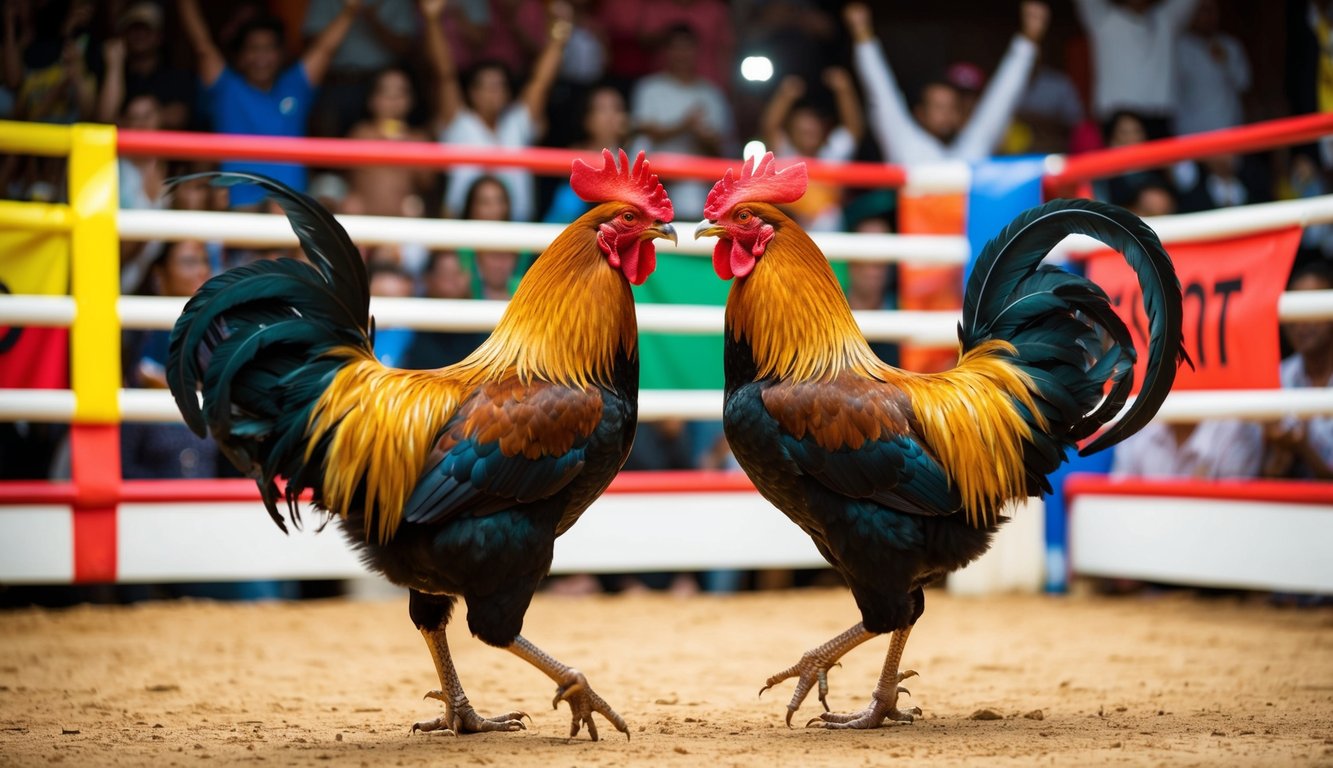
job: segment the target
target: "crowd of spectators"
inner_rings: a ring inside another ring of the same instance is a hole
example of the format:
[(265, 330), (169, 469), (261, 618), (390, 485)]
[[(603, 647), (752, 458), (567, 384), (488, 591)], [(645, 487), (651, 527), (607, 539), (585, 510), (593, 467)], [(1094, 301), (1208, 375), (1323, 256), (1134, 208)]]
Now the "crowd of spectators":
[[(923, 52), (904, 45), (894, 10), (810, 0), (415, 0), (309, 0), (302, 2), (159, 3), (148, 0), (7, 0), (4, 4), (0, 118), (57, 123), (102, 121), (133, 129), (440, 142), (464, 147), (602, 146), (736, 158), (744, 141), (757, 137), (780, 156), (913, 163), (950, 159), (981, 161), (995, 154), (1074, 152), (1241, 124), (1252, 77), (1246, 50), (1216, 0), (1074, 0), (1071, 6), (1013, 0), (1011, 27), (993, 30), (1000, 56), (989, 69), (964, 59), (914, 81), (900, 80), (894, 70)], [(236, 160), (220, 167), (263, 172), (309, 192), (338, 213), (566, 223), (587, 209), (563, 181), (506, 168), (456, 167), (447, 172), (405, 167), (318, 168)], [(1333, 151), (1325, 146), (1261, 156), (1224, 155), (1101, 181), (1094, 194), (1148, 216), (1325, 193), (1333, 176)], [(1144, 431), (1141, 457), (1191, 453), (1174, 463), (1149, 457), (1142, 470), (1199, 475), (1329, 474), (1329, 424), (1317, 421), (1265, 425), (1215, 424)], [(382, 246), (365, 250), (375, 294), (506, 300), (533, 255)], [(188, 241), (122, 245), (122, 291), (184, 295), (210, 275), (253, 259), (286, 255)], [(186, 184), (163, 196), (165, 180), (209, 166), (136, 157), (118, 162), (122, 208), (266, 210), (254, 189)], [(1333, 110), (1329, 2), (1289, 0), (1285, 5), (1292, 37), (1291, 111)], [(891, 193), (814, 184), (792, 213), (813, 230), (893, 232), (896, 204)], [(477, 345), (480, 335), (380, 330), (378, 351), (387, 362), (421, 369), (455, 362)], [(650, 428), (632, 461), (644, 468), (727, 464), (715, 438), (690, 440), (684, 424)], [(31, 200), (66, 199), (60, 159), (7, 156), (0, 161), (0, 198)], [(172, 455), (156, 472), (186, 478), (218, 471), (215, 451), (156, 427), (156, 442), (126, 428), (127, 474), (149, 444)], [(1330, 329), (1288, 328), (1292, 355), (1282, 368), (1283, 386), (1328, 386)], [(855, 265), (846, 275), (849, 301), (858, 309), (896, 307), (896, 269), (882, 265)], [(1292, 288), (1328, 285), (1333, 233), (1311, 226)], [(162, 339), (148, 333), (127, 343), (126, 384), (159, 387)], [(777, 76), (768, 84), (743, 82), (736, 72), (741, 50), (772, 52)], [(698, 182), (667, 182), (679, 219), (699, 218), (707, 187)], [(1240, 446), (1224, 461), (1201, 456), (1221, 445)], [(1057, 21), (1066, 32), (1058, 51), (1047, 34)], [(895, 363), (897, 347), (880, 343), (875, 351)], [(1068, 66), (1080, 49), (1086, 66)]]

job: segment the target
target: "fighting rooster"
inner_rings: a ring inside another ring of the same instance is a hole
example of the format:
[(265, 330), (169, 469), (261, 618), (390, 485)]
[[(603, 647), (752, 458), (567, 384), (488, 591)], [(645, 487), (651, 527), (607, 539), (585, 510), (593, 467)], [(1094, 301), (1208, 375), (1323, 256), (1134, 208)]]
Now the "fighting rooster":
[(583, 674), (545, 654), (520, 634), (524, 614), (552, 559), (554, 542), (605, 489), (626, 459), (636, 429), (638, 380), (637, 324), (630, 283), (641, 284), (656, 267), (654, 238), (674, 239), (672, 204), (641, 153), (633, 164), (604, 150), (601, 170), (575, 160), (570, 184), (585, 201), (601, 203), (561, 232), (527, 272), (494, 332), (472, 355), (455, 365), (427, 372), (386, 368), (373, 357), (367, 274), (357, 250), (335, 218), (310, 198), (260, 176), (221, 174), (222, 183), (258, 183), (283, 207), (311, 264), (291, 259), (256, 262), (213, 278), (190, 300), (172, 332), (168, 367), (171, 391), (192, 430), (211, 434), (234, 465), (256, 479), (269, 514), (286, 531), (277, 501), (284, 499), (293, 523), (299, 525), (298, 496), (307, 488), (373, 568), (409, 590), (409, 613), (431, 652), (442, 687), (427, 696), (444, 702), (444, 716), (413, 725), (413, 731), (511, 731), (523, 728), (521, 711), (484, 718), (470, 706), (449, 653), (445, 631), (457, 596), (467, 601), (469, 630), (486, 643), (510, 651), (558, 683), (554, 705), (566, 700), (572, 709), (571, 739), (585, 726), (596, 741), (595, 711), (628, 736), (627, 724), (591, 687)]
[[(713, 266), (721, 279), (734, 279), (725, 313), (725, 433), (737, 459), (762, 494), (811, 536), (820, 552), (847, 581), (863, 620), (767, 680), (765, 690), (791, 677), (798, 678), (786, 722), (816, 685), (826, 712), (808, 723), (829, 728), (873, 728), (888, 720), (909, 721), (919, 710), (897, 708), (901, 681), (917, 673), (898, 669), (908, 635), (924, 609), (923, 586), (982, 555), (1010, 503), (1051, 490), (1045, 476), (1060, 465), (1066, 449), (1093, 434), (1119, 412), (1129, 396), (1136, 354), (1129, 333), (1096, 284), (1040, 261), (1053, 245), (1072, 232), (1090, 235), (1120, 251), (1137, 273), (1145, 300), (1150, 336), (1146, 377), (1138, 398), (1120, 421), (1082, 450), (1086, 454), (1112, 445), (1145, 426), (1166, 397), (1181, 359), (1181, 290), (1168, 257), (1151, 228), (1123, 209), (1088, 201), (1057, 200), (1022, 214), (985, 246), (967, 284), (960, 337), (961, 358), (954, 370), (927, 375), (899, 370), (878, 360), (865, 341), (825, 257), (807, 234), (774, 205), (798, 200), (807, 186), (804, 164), (776, 172), (771, 154), (746, 163), (738, 179), (730, 171), (710, 192), (697, 236), (716, 235)], [(827, 712), (827, 672), (846, 652), (882, 633), (893, 633), (882, 674), (867, 709), (846, 715)]]

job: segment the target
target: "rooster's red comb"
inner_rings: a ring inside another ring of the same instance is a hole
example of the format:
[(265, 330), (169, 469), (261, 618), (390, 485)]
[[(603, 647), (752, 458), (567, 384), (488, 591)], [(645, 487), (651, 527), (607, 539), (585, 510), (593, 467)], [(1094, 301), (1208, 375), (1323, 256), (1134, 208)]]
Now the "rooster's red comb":
[(745, 202), (760, 202), (778, 204), (794, 202), (804, 195), (809, 180), (805, 163), (797, 163), (780, 172), (776, 172), (773, 152), (767, 152), (757, 162), (754, 156), (745, 161), (739, 179), (733, 177), (733, 170), (729, 168), (725, 176), (717, 182), (707, 197), (704, 212), (706, 219), (716, 220), (737, 204)]
[(574, 191), (583, 201), (595, 203), (621, 201), (633, 204), (655, 219), (665, 222), (672, 221), (674, 211), (671, 202), (657, 175), (652, 173), (643, 151), (639, 152), (632, 167), (624, 150), (618, 150), (619, 164), (610, 149), (603, 149), (604, 166), (600, 169), (595, 169), (580, 159), (573, 160), (570, 183)]

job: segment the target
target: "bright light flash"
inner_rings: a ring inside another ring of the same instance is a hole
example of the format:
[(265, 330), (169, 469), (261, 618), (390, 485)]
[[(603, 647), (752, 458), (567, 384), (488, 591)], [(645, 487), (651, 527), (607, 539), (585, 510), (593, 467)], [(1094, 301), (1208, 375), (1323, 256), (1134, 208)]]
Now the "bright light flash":
[(752, 140), (744, 145), (742, 154), (743, 160), (747, 160), (753, 157), (760, 157), (766, 153), (767, 149), (764, 143), (759, 140)]
[(774, 70), (772, 62), (767, 56), (747, 56), (741, 63), (741, 74), (747, 81), (768, 81), (773, 75)]

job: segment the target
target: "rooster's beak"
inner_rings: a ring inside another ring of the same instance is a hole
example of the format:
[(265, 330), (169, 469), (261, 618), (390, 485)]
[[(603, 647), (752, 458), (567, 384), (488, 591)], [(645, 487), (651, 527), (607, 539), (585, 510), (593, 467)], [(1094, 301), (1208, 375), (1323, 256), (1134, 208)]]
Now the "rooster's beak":
[(723, 228), (710, 221), (705, 219), (696, 227), (694, 234), (695, 239), (706, 236), (721, 236), (725, 231)]
[(644, 232), (645, 238), (658, 238), (667, 239), (678, 245), (678, 241), (677, 234), (673, 226), (669, 223), (660, 223), (648, 228)]

